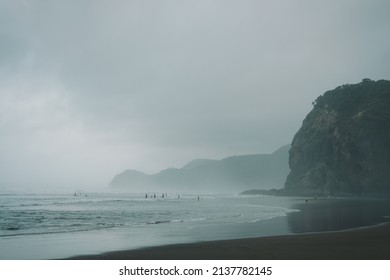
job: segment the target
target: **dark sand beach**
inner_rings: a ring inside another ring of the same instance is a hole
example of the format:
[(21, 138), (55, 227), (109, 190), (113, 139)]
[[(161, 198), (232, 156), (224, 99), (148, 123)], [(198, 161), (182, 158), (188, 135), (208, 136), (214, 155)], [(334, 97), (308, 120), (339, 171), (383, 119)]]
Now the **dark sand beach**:
[(341, 200), (311, 200), (310, 202), (296, 205), (301, 211), (289, 215), (287, 220), (293, 234), (274, 236), (228, 240), (212, 241), (161, 246), (130, 250), (117, 251), (94, 255), (77, 256), (69, 259), (100, 260), (119, 260), (124, 259), (151, 260), (155, 259), (160, 260), (211, 260), (216, 259), (223, 260), (234, 259), (243, 260), (247, 259), (288, 260), (346, 260), (351, 259), (369, 260), (390, 259), (390, 226), (385, 215), (389, 210), (389, 201)]
[(221, 260), (235, 259), (242, 260), (249, 259), (286, 260), (346, 260), (350, 259), (371, 260), (390, 259), (390, 224), (386, 224), (362, 229), (349, 230), (336, 232), (303, 234), (231, 240), (203, 242), (199, 243), (171, 245), (132, 250), (112, 252), (96, 255), (79, 256), (70, 259), (101, 260), (151, 260), (155, 259), (160, 260), (212, 260), (216, 259)]

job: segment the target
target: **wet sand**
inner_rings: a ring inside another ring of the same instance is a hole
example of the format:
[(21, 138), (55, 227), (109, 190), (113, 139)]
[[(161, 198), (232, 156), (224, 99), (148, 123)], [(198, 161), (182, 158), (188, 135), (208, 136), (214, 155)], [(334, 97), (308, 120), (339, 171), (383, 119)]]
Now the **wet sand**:
[(224, 260), (233, 259), (242, 260), (249, 259), (286, 260), (350, 260), (354, 259), (367, 260), (371, 260), (390, 259), (390, 224), (383, 224), (381, 225), (358, 229), (333, 232), (313, 233), (243, 239), (204, 242), (187, 244), (170, 245), (140, 249), (111, 252), (97, 255), (78, 256), (70, 259), (99, 260), (174, 260), (178, 259), (183, 260)]
[(292, 234), (284, 233), (277, 235), (249, 238), (169, 245), (111, 252), (95, 255), (76, 256), (69, 259), (108, 260), (134, 259), (139, 260), (174, 260), (178, 259), (187, 260), (211, 260), (215, 259), (222, 260), (235, 259), (239, 260), (252, 259), (301, 260), (348, 260), (352, 259), (369, 260), (390, 259), (390, 225), (389, 221), (390, 205), (390, 200), (364, 199), (311, 199), (296, 199), (292, 207), (301, 211), (288, 214), (286, 218), (273, 219), (259, 223), (259, 232), (264, 227), (275, 227), (275, 223), (287, 223)]

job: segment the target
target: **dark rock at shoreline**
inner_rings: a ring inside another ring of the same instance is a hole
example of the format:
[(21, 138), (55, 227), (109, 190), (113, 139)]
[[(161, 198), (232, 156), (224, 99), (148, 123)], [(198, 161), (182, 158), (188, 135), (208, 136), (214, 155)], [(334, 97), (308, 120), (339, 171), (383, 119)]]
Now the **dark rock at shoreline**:
[(261, 195), (280, 196), (294, 196), (294, 193), (292, 193), (288, 191), (285, 189), (273, 189), (267, 190), (255, 189), (251, 189), (253, 190), (249, 190), (239, 193), (239, 195)]

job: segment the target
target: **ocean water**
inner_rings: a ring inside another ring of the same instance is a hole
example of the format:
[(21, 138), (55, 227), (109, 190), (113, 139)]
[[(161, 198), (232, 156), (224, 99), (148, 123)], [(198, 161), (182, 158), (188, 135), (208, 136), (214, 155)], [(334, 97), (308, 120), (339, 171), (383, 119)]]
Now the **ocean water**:
[(176, 194), (158, 194), (154, 199), (150, 193), (146, 199), (144, 194), (105, 193), (71, 194), (29, 194), (1, 193), (0, 198), (0, 259), (40, 259), (63, 258), (76, 255), (101, 253), (106, 251), (128, 249), (167, 244), (249, 237), (289, 233), (288, 223), (276, 223), (277, 226), (269, 226), (265, 229), (258, 225), (263, 222), (283, 217), (298, 210), (291, 207), (291, 201), (285, 198), (255, 197), (251, 196), (205, 195), (200, 196), (194, 195)]
[(114, 193), (83, 193), (75, 195), (71, 193), (54, 194), (0, 193), (0, 259), (55, 259), (81, 255), (96, 254), (110, 251), (132, 249), (160, 245), (278, 235), (310, 232), (333, 231), (368, 226), (390, 221), (390, 200), (350, 199), (315, 199), (262, 196), (216, 195), (201, 195), (198, 201), (198, 195), (180, 194), (156, 194), (156, 198), (142, 194)]

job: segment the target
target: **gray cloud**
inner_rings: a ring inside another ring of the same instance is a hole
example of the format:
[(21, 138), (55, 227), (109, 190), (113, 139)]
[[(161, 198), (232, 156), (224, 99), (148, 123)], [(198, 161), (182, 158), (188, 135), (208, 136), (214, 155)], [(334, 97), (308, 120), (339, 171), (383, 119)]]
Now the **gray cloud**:
[[(153, 173), (166, 166), (179, 166), (196, 157), (219, 158), (233, 154), (269, 152), (290, 141), (311, 107), (311, 103), (318, 95), (341, 84), (359, 82), (362, 78), (389, 79), (390, 40), (388, 34), (390, 23), (387, 13), (390, 7), (389, 1), (221, 1), (144, 1), (0, 1), (0, 134), (1, 165), (6, 166), (0, 173), (6, 184), (25, 184), (33, 180), (37, 184), (106, 184), (112, 175), (126, 168), (136, 168)], [(24, 179), (20, 179), (19, 173), (25, 173)]]

